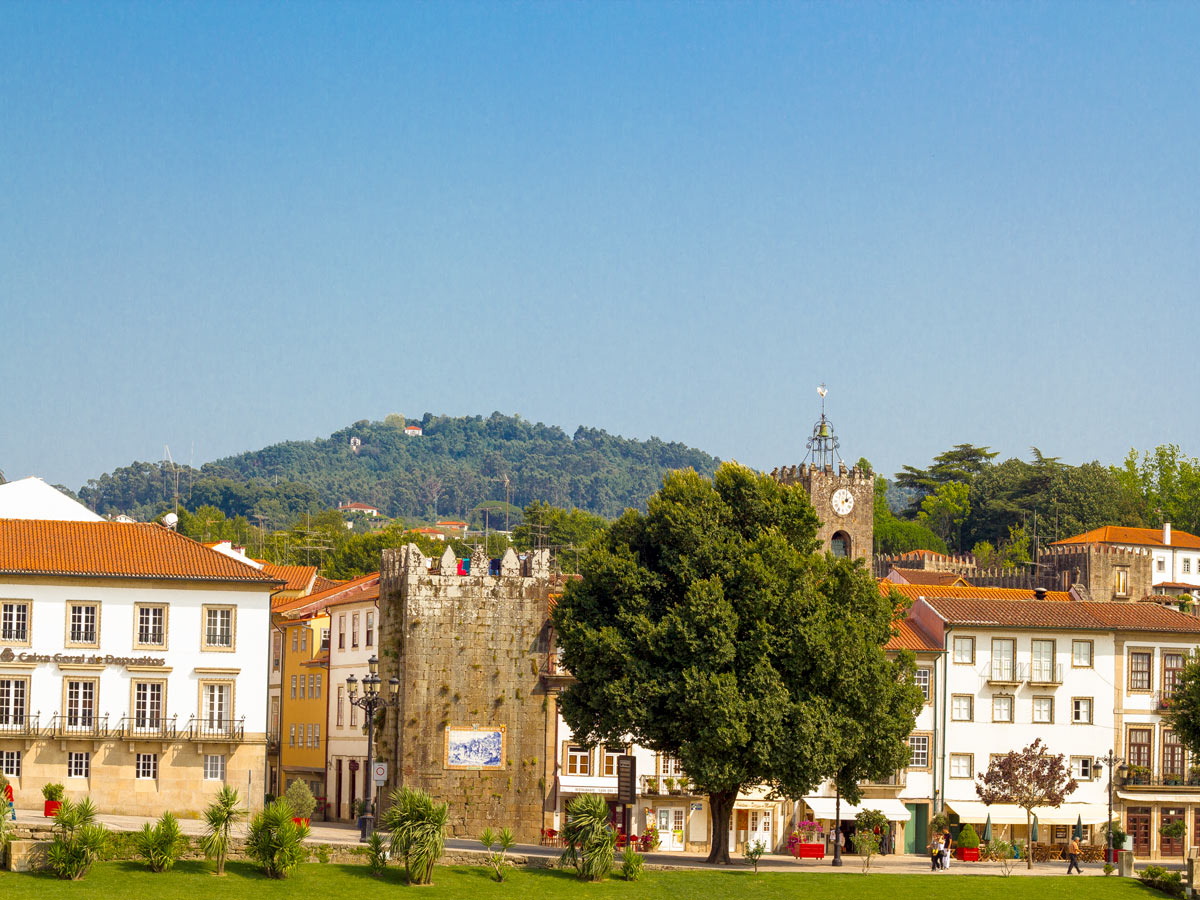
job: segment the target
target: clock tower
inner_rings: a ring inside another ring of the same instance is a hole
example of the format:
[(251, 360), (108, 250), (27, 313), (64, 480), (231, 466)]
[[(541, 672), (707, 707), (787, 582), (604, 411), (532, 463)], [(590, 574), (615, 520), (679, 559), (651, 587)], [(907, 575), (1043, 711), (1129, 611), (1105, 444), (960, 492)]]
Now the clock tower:
[(848, 469), (838, 452), (840, 443), (824, 411), (825, 385), (817, 388), (822, 401), (820, 418), (806, 444), (808, 452), (800, 465), (786, 466), (773, 470), (771, 476), (784, 485), (800, 484), (808, 493), (821, 524), (817, 536), (824, 549), (837, 555), (864, 558), (870, 564), (873, 552), (874, 479), (873, 472), (855, 466)]

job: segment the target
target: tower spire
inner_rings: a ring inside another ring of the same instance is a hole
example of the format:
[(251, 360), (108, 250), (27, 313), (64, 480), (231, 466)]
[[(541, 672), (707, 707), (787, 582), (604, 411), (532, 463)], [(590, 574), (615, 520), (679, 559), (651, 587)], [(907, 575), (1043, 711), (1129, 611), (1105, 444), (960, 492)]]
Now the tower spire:
[(821, 412), (820, 419), (814, 425), (812, 434), (806, 443), (807, 453), (804, 461), (822, 467), (833, 465), (840, 460), (839, 450), (840, 442), (825, 412), (825, 400), (827, 389), (825, 384), (821, 383), (817, 388), (817, 392), (821, 399)]

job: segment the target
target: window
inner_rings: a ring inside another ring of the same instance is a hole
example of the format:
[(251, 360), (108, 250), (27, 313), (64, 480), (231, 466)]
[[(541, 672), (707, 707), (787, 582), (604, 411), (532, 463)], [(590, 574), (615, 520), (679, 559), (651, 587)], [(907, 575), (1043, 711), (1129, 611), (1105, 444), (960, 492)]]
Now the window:
[(296, 747), (296, 724), (289, 725), (289, 747)]
[(91, 729), (94, 723), (96, 686), (96, 682), (92, 680), (67, 680), (66, 685), (66, 726), (70, 728), (83, 729)]
[(915, 674), (915, 683), (920, 689), (926, 703), (930, 702), (931, 690), (931, 681), (932, 671), (928, 668), (917, 668)]
[(279, 697), (271, 698), (270, 719), (270, 730), (273, 737), (278, 737), (280, 714), (279, 716), (280, 702)]
[(1031, 681), (1044, 684), (1056, 682), (1055, 659), (1055, 642), (1051, 640), (1032, 640), (1031, 645), (1031, 652), (1032, 664)]
[(568, 775), (590, 775), (590, 752), (585, 748), (577, 746), (568, 746), (567, 751), (566, 769)]
[(601, 749), (602, 759), (601, 774), (610, 777), (615, 777), (617, 773), (617, 759), (622, 753), (622, 748), (605, 747)]
[(318, 748), (320, 747), (321, 735), (321, 726), (319, 722), (314, 725), (314, 741), (312, 746)]
[(339, 685), (337, 691), (336, 719), (336, 723), (338, 727), (344, 726), (344, 697), (345, 689), (343, 685)]
[(1181, 564), (1182, 568), (1181, 569), (1182, 573), (1186, 574), (1190, 574), (1191, 570), (1191, 559), (1188, 557), (1183, 557)]
[(306, 678), (303, 674), (299, 676), (299, 699), (305, 699), (306, 695)]
[(953, 640), (953, 662), (956, 664), (974, 664), (975, 641), (973, 637), (955, 637)]
[(1072, 777), (1078, 780), (1092, 780), (1093, 776), (1093, 760), (1089, 757), (1079, 757), (1077, 756), (1070, 759)]
[(365, 643), (366, 647), (372, 647), (374, 644), (374, 613), (369, 611), (365, 615)]
[(144, 731), (156, 731), (161, 729), (164, 710), (163, 706), (164, 690), (164, 684), (160, 682), (134, 682), (134, 700), (135, 728)]
[(311, 723), (307, 725), (308, 742), (308, 746), (311, 747), (315, 746), (314, 739), (314, 725)]
[(29, 639), (29, 608), (30, 604), (26, 601), (5, 601), (0, 606), (0, 641), (16, 643), (27, 643)]
[(315, 674), (311, 672), (308, 676), (308, 694), (309, 698), (316, 699), (315, 686)]
[(973, 778), (973, 758), (971, 754), (950, 754), (950, 777), (966, 779)]
[(992, 639), (992, 648), (991, 679), (995, 681), (1012, 682), (1014, 678), (1015, 641), (1008, 639)]
[(994, 722), (1007, 722), (1011, 723), (1013, 720), (1013, 697), (1010, 695), (997, 695), (993, 697), (993, 709), (992, 718)]
[(1073, 667), (1082, 668), (1090, 668), (1093, 664), (1093, 642), (1088, 640), (1076, 640), (1072, 642), (1072, 663)]
[(674, 756), (662, 755), (660, 758), (661, 775), (665, 777), (678, 777), (683, 775), (684, 773), (680, 759)]
[(1168, 653), (1164, 652), (1162, 657), (1163, 673), (1163, 689), (1162, 693), (1164, 700), (1172, 697), (1176, 689), (1184, 664), (1184, 656), (1179, 653)]
[(910, 759), (909, 766), (913, 768), (928, 768), (929, 764), (929, 737), (926, 735), (911, 735), (909, 739), (910, 753)]
[(234, 648), (234, 607), (204, 607), (205, 628), (203, 649), (213, 649), (230, 650)]
[(973, 721), (973, 696), (957, 694), (952, 696), (951, 707), (951, 716), (954, 721)]
[(357, 648), (359, 645), (359, 625), (360, 617), (358, 613), (353, 613), (351, 621), (351, 644), (352, 648)]
[(11, 750), (0, 751), (0, 772), (6, 776), (11, 777), (20, 777), (22, 758), (21, 751)]
[(98, 609), (95, 604), (69, 603), (69, 620), (68, 643), (77, 644), (95, 645), (97, 641)]
[(0, 678), (0, 726), (25, 726), (27, 705), (28, 685), (26, 679)]
[(315, 694), (311, 695), (317, 699), (321, 699), (322, 695), (322, 675), (318, 673), (316, 676), (316, 689)]
[(292, 699), (297, 699), (297, 676), (293, 675), (291, 678), (290, 691), (290, 695)]
[(1033, 708), (1032, 721), (1036, 724), (1050, 724), (1054, 722), (1053, 713), (1053, 698), (1049, 697), (1033, 697)]
[(1162, 774), (1164, 778), (1178, 779), (1182, 782), (1184, 771), (1184, 748), (1175, 732), (1170, 729), (1164, 729), (1162, 734), (1163, 750)]
[(135, 625), (136, 629), (135, 644), (140, 647), (165, 648), (166, 644), (166, 631), (167, 611), (165, 605), (151, 605), (135, 604)]
[(214, 754), (204, 756), (204, 780), (212, 780), (223, 781), (225, 777), (226, 768), (224, 755)]
[(90, 752), (75, 752), (73, 751), (68, 753), (67, 777), (72, 778), (90, 778)]
[(350, 725), (352, 728), (358, 725), (357, 718), (358, 720), (358, 707), (352, 703), (350, 705)]
[(281, 666), (282, 638), (277, 631), (273, 636), (272, 647), (272, 667), (273, 671), (279, 671)]
[(135, 770), (137, 779), (156, 779), (158, 772), (158, 755), (154, 753), (137, 753)]
[(307, 652), (308, 648), (308, 627), (303, 627), (299, 629), (300, 633), (300, 652)]
[(340, 614), (338, 618), (338, 650), (344, 650), (346, 645), (345, 642), (346, 618), (345, 614)]
[(212, 730), (226, 729), (231, 723), (232, 713), (231, 703), (232, 686), (228, 683), (204, 683), (202, 687), (202, 712), (205, 728)]
[(1128, 568), (1117, 568), (1114, 573), (1115, 577), (1114, 590), (1116, 596), (1128, 596)]
[(1130, 728), (1129, 733), (1129, 750), (1128, 759), (1131, 766), (1139, 766), (1149, 769), (1151, 762), (1151, 749), (1152, 733), (1150, 728)]
[(291, 628), (291, 649), (293, 653), (297, 653), (298, 649), (299, 636), (300, 628)]
[(1165, 557), (1158, 557), (1156, 561), (1156, 568), (1158, 572), (1165, 572)]
[(1131, 691), (1151, 691), (1151, 672), (1152, 654), (1148, 652), (1130, 652), (1130, 678), (1129, 685)]
[(320, 636), (321, 638), (320, 649), (323, 653), (330, 649), (330, 632), (328, 628), (322, 628)]
[(1092, 698), (1074, 698), (1072, 702), (1072, 722), (1079, 724), (1092, 724)]

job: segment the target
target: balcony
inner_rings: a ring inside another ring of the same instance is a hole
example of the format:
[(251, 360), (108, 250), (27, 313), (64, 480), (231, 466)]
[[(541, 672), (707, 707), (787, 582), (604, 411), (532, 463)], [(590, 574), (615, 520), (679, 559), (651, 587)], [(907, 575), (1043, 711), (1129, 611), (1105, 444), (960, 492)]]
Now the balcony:
[(1173, 691), (1168, 692), (1160, 691), (1154, 693), (1154, 704), (1156, 709), (1162, 711), (1167, 710), (1171, 704), (1171, 698)]
[(185, 736), (187, 740), (202, 742), (240, 742), (244, 740), (244, 717), (236, 720), (225, 718), (206, 717), (192, 717), (189, 721)]
[(1060, 686), (1063, 682), (1063, 664), (1046, 664), (1040, 665), (1034, 664), (1029, 671), (1028, 683), (1032, 686)]
[(993, 686), (1018, 686), (1025, 681), (1025, 666), (1017, 664), (1009, 665), (993, 665), (984, 677), (986, 684)]
[(574, 676), (562, 665), (561, 651), (556, 648), (548, 651), (539, 673), (544, 684), (551, 688), (564, 688), (575, 681)]
[(1200, 770), (1181, 774), (1168, 774), (1131, 772), (1126, 775), (1124, 782), (1121, 786), (1122, 790), (1128, 789), (1134, 791), (1142, 790), (1167, 789), (1191, 792), (1200, 791)]
[(900, 769), (893, 773), (892, 775), (880, 780), (867, 781), (859, 782), (862, 787), (902, 787), (906, 786), (906, 781), (907, 769)]
[(0, 715), (0, 737), (32, 738), (38, 735), (38, 715), (16, 715), (7, 713)]
[(692, 786), (685, 776), (670, 777), (672, 776), (659, 777), (642, 774), (639, 778), (639, 793), (644, 796), (664, 796), (669, 795), (692, 796)]
[(162, 717), (153, 717), (143, 716), (128, 716), (121, 719), (120, 726), (120, 735), (123, 740), (174, 741), (177, 737), (177, 725), (176, 716), (169, 719)]
[(107, 714), (103, 716), (78, 714), (72, 715), (57, 714), (52, 717), (49, 735), (56, 738), (67, 739), (86, 739), (97, 740), (106, 738), (109, 734), (108, 722), (109, 718)]

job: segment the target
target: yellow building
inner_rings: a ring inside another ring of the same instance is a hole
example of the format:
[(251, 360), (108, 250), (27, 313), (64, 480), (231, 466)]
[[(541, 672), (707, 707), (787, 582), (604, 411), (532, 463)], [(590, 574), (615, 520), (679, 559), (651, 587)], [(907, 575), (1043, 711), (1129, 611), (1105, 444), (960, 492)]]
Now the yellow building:
[(323, 611), (311, 615), (301, 611), (293, 618), (284, 616), (279, 628), (282, 633), (280, 726), (280, 764), (282, 779), (278, 787), (281, 793), (295, 780), (305, 781), (318, 799), (317, 816), (323, 813), (326, 775), (327, 737), (324, 727), (327, 721), (329, 642), (329, 617)]

